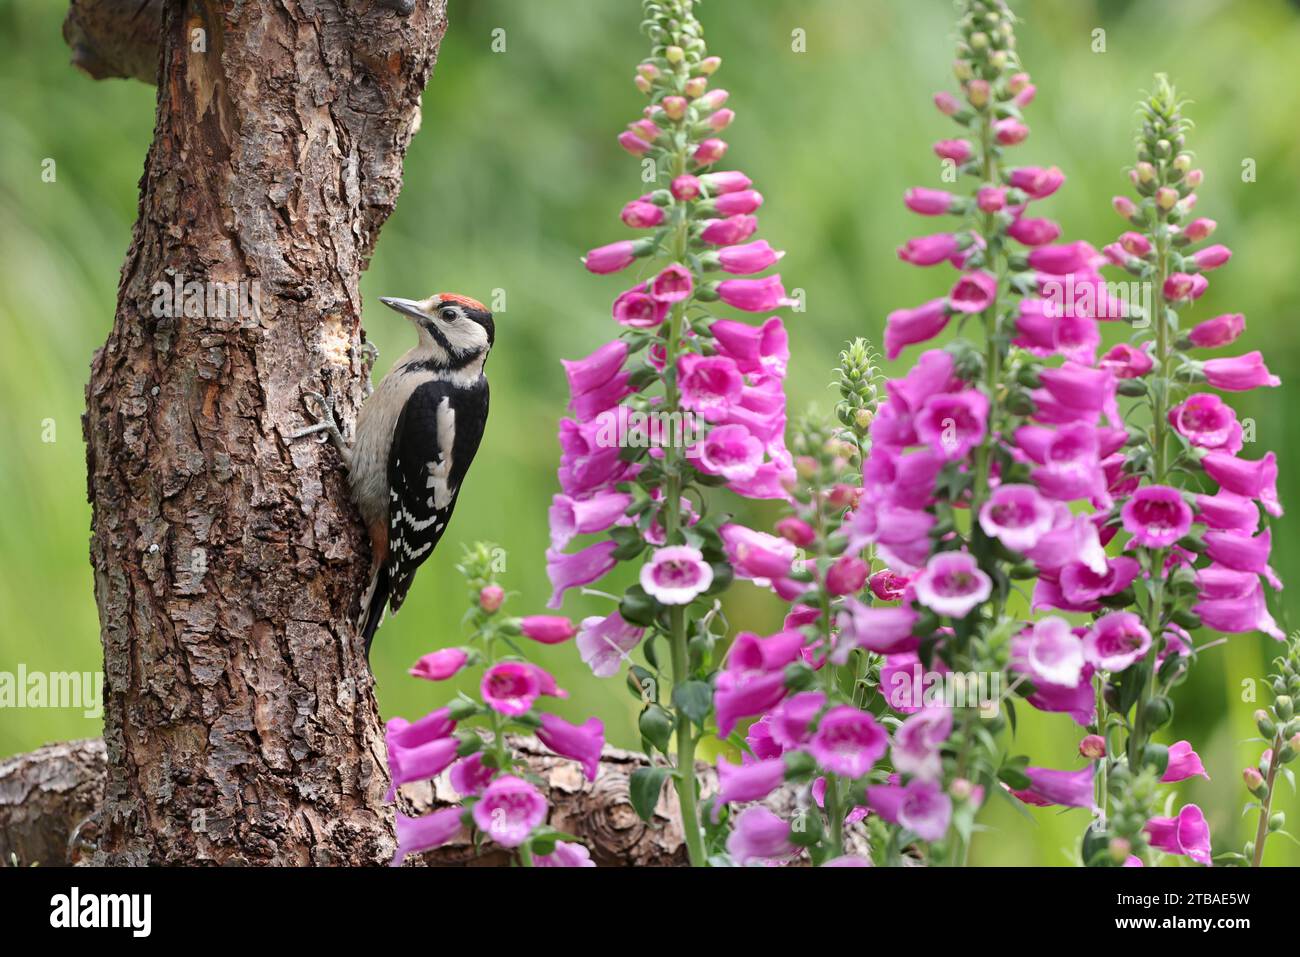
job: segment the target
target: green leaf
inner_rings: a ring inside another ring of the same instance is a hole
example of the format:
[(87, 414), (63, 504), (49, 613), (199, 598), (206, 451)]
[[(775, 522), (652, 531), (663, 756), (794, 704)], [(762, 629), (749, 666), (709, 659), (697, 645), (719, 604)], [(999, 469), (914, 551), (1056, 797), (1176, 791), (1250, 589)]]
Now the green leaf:
[(660, 767), (650, 767), (648, 768), (639, 768), (631, 774), (629, 783), (630, 799), (635, 811), (642, 820), (648, 821), (652, 818), (668, 769)]
[(705, 681), (691, 680), (674, 686), (672, 695), (673, 705), (697, 725), (702, 725), (712, 706), (712, 689)]

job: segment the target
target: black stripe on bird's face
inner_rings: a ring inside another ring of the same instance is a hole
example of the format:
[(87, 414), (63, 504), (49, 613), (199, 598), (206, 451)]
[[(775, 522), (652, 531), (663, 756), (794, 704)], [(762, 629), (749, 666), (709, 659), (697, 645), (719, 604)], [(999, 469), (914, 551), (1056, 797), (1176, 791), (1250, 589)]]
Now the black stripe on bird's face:
[(461, 368), (486, 355), (494, 343), (494, 328), (491, 312), (476, 307), (479, 303), (462, 297), (437, 295), (422, 301), (385, 297), (381, 297), (381, 302), (411, 319), (446, 356), (446, 365), (451, 368)]

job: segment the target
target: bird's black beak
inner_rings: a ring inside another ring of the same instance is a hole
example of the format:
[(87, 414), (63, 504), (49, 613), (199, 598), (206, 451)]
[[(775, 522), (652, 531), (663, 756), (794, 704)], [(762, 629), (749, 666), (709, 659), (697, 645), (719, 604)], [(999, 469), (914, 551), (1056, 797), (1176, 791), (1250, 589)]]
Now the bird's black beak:
[(380, 297), (380, 302), (394, 310), (415, 319), (426, 320), (430, 317), (422, 310), (419, 303), (408, 299), (389, 297)]

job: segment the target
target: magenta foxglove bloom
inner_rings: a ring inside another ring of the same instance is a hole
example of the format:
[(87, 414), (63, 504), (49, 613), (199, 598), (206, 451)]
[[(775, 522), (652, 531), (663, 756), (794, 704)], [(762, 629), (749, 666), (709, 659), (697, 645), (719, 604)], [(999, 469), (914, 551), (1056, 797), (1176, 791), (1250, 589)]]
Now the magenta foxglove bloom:
[(1034, 247), (1044, 246), (1054, 242), (1061, 234), (1061, 227), (1052, 220), (1043, 218), (1019, 217), (1010, 224), (1007, 230), (1008, 235), (1025, 246)]
[(1095, 806), (1093, 785), (1094, 767), (1090, 764), (1077, 771), (1066, 771), (1035, 767), (1026, 767), (1025, 772), (1031, 783), (1029, 788), (1022, 790), (1014, 790), (1010, 792), (1025, 803), (1037, 806), (1055, 806), (1091, 808)]
[(958, 112), (961, 107), (959, 102), (952, 94), (946, 91), (939, 91), (934, 94), (933, 99), (937, 109), (946, 116), (951, 116)]
[(1200, 599), (1192, 611), (1201, 618), (1204, 627), (1228, 634), (1236, 634), (1258, 631), (1280, 641), (1285, 637), (1268, 611), (1263, 588), (1256, 574), (1213, 565), (1197, 572), (1201, 589)]
[(855, 646), (883, 654), (893, 654), (915, 650), (919, 644), (919, 637), (911, 633), (919, 616), (911, 607), (893, 607), (867, 606), (852, 598), (847, 598), (838, 617), (838, 626), (845, 643), (842, 657), (847, 658), (848, 651)]
[(408, 672), (411, 676), (432, 681), (441, 681), (452, 677), (462, 669), (468, 660), (468, 654), (461, 648), (449, 648), (439, 650), (422, 656)]
[(1280, 589), (1282, 584), (1268, 563), (1271, 546), (1271, 531), (1267, 529), (1255, 537), (1244, 534), (1211, 530), (1204, 533), (1206, 555), (1214, 562), (1238, 571), (1248, 571), (1265, 577), (1275, 589)]
[(785, 376), (789, 357), (788, 335), (780, 317), (774, 316), (765, 321), (760, 327), (730, 320), (716, 320), (710, 327), (720, 354), (730, 358), (741, 372), (754, 375)]
[(682, 265), (675, 263), (666, 267), (650, 282), (649, 293), (653, 299), (662, 302), (673, 303), (689, 298), (693, 291), (693, 280), (691, 272)]
[(533, 863), (533, 867), (552, 867), (577, 868), (596, 867), (595, 862), (591, 859), (589, 851), (584, 845), (572, 842), (557, 841), (551, 854), (535, 856)]
[(1087, 661), (1100, 669), (1112, 672), (1122, 671), (1141, 658), (1145, 656), (1151, 645), (1151, 635), (1134, 612), (1116, 611), (1105, 614), (1097, 619), (1084, 638), (1083, 645), (1084, 654)]
[[(714, 195), (738, 191), (748, 189), (752, 184), (752, 180), (738, 169), (706, 173), (699, 177), (700, 182)], [(712, 91), (717, 93), (722, 91)]]
[(1196, 505), (1198, 512), (1198, 520), (1211, 529), (1237, 531), (1253, 534), (1257, 530), (1260, 516), (1258, 508), (1252, 499), (1226, 490), (1222, 490), (1212, 496), (1201, 494), (1196, 496)]
[(459, 807), (449, 807), (418, 817), (411, 817), (395, 810), (395, 827), (397, 839), (397, 848), (390, 866), (400, 866), (405, 857), (445, 845), (460, 835), (463, 829), (462, 820), (463, 809)]
[(797, 850), (790, 840), (790, 826), (770, 810), (759, 804), (745, 809), (736, 817), (734, 829), (727, 840), (727, 852), (738, 865), (744, 866), (756, 861), (776, 860), (792, 856)]
[(610, 382), (621, 369), (628, 355), (628, 346), (624, 340), (614, 340), (602, 346), (585, 358), (578, 360), (561, 360), (568, 380), (571, 396), (577, 397), (601, 387)]
[(1036, 688), (1046, 685), (1072, 689), (1078, 686), (1085, 667), (1083, 642), (1064, 618), (1049, 616), (1040, 619), (1011, 640), (1011, 665), (1028, 676)]
[(1132, 558), (1122, 556), (1108, 559), (1105, 573), (1099, 574), (1085, 564), (1078, 562), (1068, 564), (1057, 572), (1057, 586), (1063, 601), (1052, 605), (1067, 611), (1097, 611), (1101, 598), (1119, 593), (1128, 587), (1137, 577), (1140, 571), (1140, 563)]
[(932, 266), (950, 259), (960, 251), (961, 243), (956, 235), (949, 233), (942, 233), (909, 240), (897, 250), (898, 257), (905, 262), (920, 266)]
[(1256, 351), (1239, 356), (1206, 360), (1203, 364), (1204, 373), (1208, 382), (1212, 387), (1228, 391), (1246, 391), (1259, 387), (1275, 387), (1281, 385), (1281, 380), (1267, 369), (1261, 353)]
[(1115, 403), (1116, 379), (1107, 368), (1091, 369), (1078, 363), (1068, 361), (1058, 368), (1041, 370), (1040, 377), (1045, 391), (1061, 404), (1079, 412), (1091, 414), (1107, 410)]
[(542, 644), (558, 644), (568, 640), (576, 635), (577, 631), (571, 620), (567, 617), (547, 615), (534, 615), (521, 618), (520, 625), (523, 635)]
[(484, 764), (482, 752), (477, 752), (456, 762), (449, 771), (449, 781), (454, 790), (463, 797), (480, 794), (489, 784), (496, 773), (494, 769)]
[(657, 549), (650, 560), (641, 567), (640, 583), (645, 592), (663, 605), (687, 605), (710, 587), (713, 580), (713, 571), (698, 549), (688, 546), (674, 546)]
[(952, 208), (957, 198), (952, 194), (946, 191), (917, 187), (905, 191), (904, 202), (908, 209), (922, 215), (938, 215), (948, 213)]
[(1184, 236), (1192, 242), (1199, 242), (1209, 237), (1217, 227), (1217, 222), (1211, 219), (1200, 217), (1187, 224), (1183, 231)]
[(619, 271), (627, 267), (643, 252), (649, 252), (649, 246), (641, 244), (633, 240), (624, 240), (590, 250), (583, 260), (585, 266), (592, 273), (605, 274)]
[(567, 698), (570, 694), (564, 689), (560, 688), (552, 675), (540, 666), (530, 663), (526, 663), (527, 668), (533, 673), (537, 680), (539, 689), (541, 695), (562, 698)]
[(939, 298), (912, 309), (902, 309), (891, 312), (887, 318), (884, 339), (887, 359), (895, 360), (906, 346), (930, 340), (944, 330), (949, 320), (946, 299)]
[(976, 389), (966, 389), (960, 392), (936, 394), (927, 399), (913, 420), (918, 439), (948, 460), (963, 459), (985, 436), (989, 405), (987, 397)]
[(512, 717), (526, 713), (532, 706), (542, 691), (537, 671), (526, 663), (513, 661), (505, 661), (492, 666), (484, 674), (480, 685), (481, 696), (485, 704), (499, 713)]
[(1169, 854), (1184, 855), (1205, 866), (1211, 866), (1211, 844), (1209, 826), (1200, 808), (1192, 803), (1182, 807), (1175, 818), (1154, 818), (1148, 821), (1144, 829), (1151, 847)]
[(1201, 348), (1215, 348), (1230, 344), (1240, 336), (1245, 327), (1244, 314), (1224, 314), (1202, 322), (1193, 327), (1187, 335), (1193, 346)]
[(708, 220), (699, 237), (703, 242), (718, 246), (728, 246), (743, 242), (757, 230), (758, 223), (754, 216), (740, 214), (721, 219)]
[(775, 707), (786, 696), (785, 677), (783, 671), (759, 672), (741, 672), (725, 670), (718, 675), (714, 698), (714, 705), (719, 737), (726, 738), (742, 718), (763, 714)]
[(1194, 446), (1235, 454), (1242, 449), (1242, 429), (1236, 418), (1235, 411), (1218, 396), (1212, 393), (1195, 393), (1169, 411), (1168, 419), (1175, 429)]
[(895, 732), (890, 752), (894, 771), (927, 780), (939, 780), (942, 772), (940, 749), (951, 733), (953, 718), (952, 709), (944, 707), (927, 707), (903, 721)]
[(390, 718), (385, 727), (385, 743), (390, 752), (395, 748), (413, 748), (432, 741), (450, 736), (456, 728), (456, 723), (450, 716), (450, 708), (442, 707), (426, 715), (413, 723), (399, 717)]
[(1201, 760), (1188, 741), (1181, 740), (1169, 746), (1167, 767), (1161, 779), (1165, 783), (1175, 783), (1196, 776), (1201, 776), (1209, 780), (1209, 776), (1204, 767)]
[(765, 673), (781, 670), (790, 663), (798, 659), (805, 642), (804, 634), (795, 629), (787, 629), (769, 636), (761, 637), (751, 632), (740, 632), (729, 650), (726, 660), (726, 670), (734, 674)]
[(976, 193), (976, 205), (982, 211), (988, 213), (999, 212), (1006, 207), (1007, 190), (999, 187), (983, 186)]
[(1208, 271), (1219, 267), (1226, 263), (1231, 257), (1231, 252), (1229, 248), (1220, 244), (1215, 244), (1196, 251), (1191, 258), (1201, 270)]
[(766, 312), (787, 304), (787, 297), (778, 273), (758, 279), (730, 279), (719, 282), (716, 287), (717, 294), (722, 301), (742, 311), (757, 312)]
[(646, 154), (653, 148), (653, 144), (643, 139), (629, 129), (620, 133), (617, 138), (619, 145), (630, 154), (638, 156)]
[(760, 586), (765, 586), (773, 579), (788, 576), (795, 553), (795, 546), (782, 538), (753, 530), (735, 523), (728, 523), (719, 528), (728, 559), (738, 577), (751, 579)]
[(1147, 351), (1127, 343), (1118, 343), (1103, 356), (1098, 364), (1109, 371), (1118, 379), (1128, 379), (1140, 377), (1150, 372), (1154, 364), (1153, 360)]
[(1082, 673), (1079, 684), (1073, 688), (1067, 688), (1045, 684), (1036, 686), (1034, 692), (1026, 698), (1027, 702), (1037, 710), (1052, 713), (1066, 713), (1078, 724), (1085, 727), (1094, 723), (1096, 718), (1096, 693), (1091, 681), (1095, 671), (1092, 665), (1087, 665)]
[(644, 629), (628, 623), (615, 611), (606, 617), (594, 616), (584, 619), (579, 628), (576, 644), (583, 662), (590, 668), (596, 677), (608, 677), (618, 673), (623, 662), (640, 641), (643, 635)]
[(1080, 272), (1089, 268), (1097, 256), (1096, 250), (1088, 243), (1083, 240), (1070, 243), (1045, 246), (1031, 250), (1028, 256), (1028, 263), (1031, 268), (1039, 272), (1059, 276)]
[(722, 758), (718, 758), (717, 767), (719, 789), (716, 799), (718, 806), (730, 803), (747, 803), (764, 799), (784, 782), (787, 767), (781, 757), (752, 761), (738, 766), (731, 764)]
[(1164, 297), (1172, 302), (1197, 299), (1208, 289), (1208, 281), (1202, 274), (1172, 273), (1165, 281), (1162, 290)]
[(695, 448), (696, 467), (707, 474), (720, 475), (729, 480), (752, 478), (763, 463), (765, 450), (762, 442), (741, 425), (720, 425), (711, 430)]
[(1029, 134), (1029, 128), (1024, 124), (1012, 118), (1007, 118), (994, 122), (993, 127), (997, 141), (1004, 146), (1016, 145), (1024, 141)]
[(1257, 499), (1269, 514), (1279, 518), (1283, 513), (1279, 500), (1276, 486), (1278, 470), (1275, 452), (1269, 452), (1261, 459), (1251, 461), (1216, 451), (1203, 456), (1201, 463), (1207, 474), (1225, 490), (1248, 498)]
[(545, 820), (547, 809), (546, 800), (533, 785), (513, 775), (504, 775), (494, 780), (484, 791), (472, 812), (476, 825), (494, 841), (505, 847), (513, 848), (523, 844), (533, 829)]
[(951, 800), (936, 782), (915, 778), (905, 786), (891, 785), (868, 786), (866, 790), (868, 806), (885, 820), (900, 825), (926, 841), (938, 841), (945, 836), (951, 816)]
[(701, 193), (702, 185), (699, 178), (690, 174), (683, 174), (673, 179), (670, 185), (670, 191), (674, 198), (680, 201), (689, 201), (697, 198)]
[(998, 487), (980, 509), (979, 524), (986, 534), (1001, 541), (1006, 547), (1015, 551), (1026, 551), (1055, 525), (1055, 512), (1051, 505), (1031, 485), (1007, 484)]
[(773, 250), (765, 239), (737, 245), (731, 245), (719, 250), (717, 255), (720, 267), (725, 272), (737, 275), (745, 275), (760, 272), (774, 264), (785, 255), (784, 251)]
[(1150, 548), (1165, 548), (1175, 543), (1189, 532), (1193, 518), (1192, 511), (1176, 488), (1155, 485), (1138, 488), (1124, 505), (1121, 511), (1124, 528), (1131, 534), (1138, 545)]
[(416, 781), (430, 780), (438, 775), (455, 761), (459, 741), (455, 736), (437, 739), (408, 748), (390, 743), (388, 754), (388, 763), (391, 775), (391, 783), (385, 799), (391, 801), (395, 799), (396, 789), (404, 784)]
[(547, 571), (554, 590), (547, 607), (554, 609), (561, 607), (564, 592), (568, 589), (585, 585), (597, 580), (609, 572), (616, 564), (613, 554), (618, 545), (613, 540), (596, 543), (574, 554), (565, 554), (552, 549), (547, 550)]
[(931, 557), (925, 568), (911, 583), (916, 601), (937, 614), (954, 618), (963, 618), (991, 595), (992, 581), (978, 566), (973, 556), (963, 552), (941, 552)]
[(570, 406), (579, 422), (589, 422), (597, 416), (615, 406), (634, 391), (631, 387), (629, 372), (619, 372), (603, 384), (583, 393), (575, 395), (571, 398)]
[(1013, 343), (1039, 356), (1059, 355), (1085, 365), (1092, 364), (1101, 339), (1096, 320), (1076, 313), (1062, 316), (1048, 315), (1046, 303), (1040, 299), (1021, 300), (1016, 326), (1017, 336)]
[(739, 370), (731, 359), (721, 355), (706, 357), (689, 352), (678, 360), (678, 371), (682, 408), (702, 415), (708, 422), (718, 422), (739, 402), (744, 388), (744, 381)]
[(849, 778), (859, 778), (866, 774), (888, 749), (888, 735), (871, 715), (850, 705), (839, 705), (830, 709), (821, 719), (809, 745), (809, 750), (820, 766), (829, 772)]
[(1058, 503), (1056, 526), (1025, 554), (1038, 565), (1040, 569), (1049, 571), (1058, 570), (1073, 562), (1082, 562), (1099, 574), (1104, 574), (1107, 568), (1106, 553), (1100, 542), (1097, 527), (1085, 515), (1075, 515), (1062, 503)]
[(710, 165), (720, 160), (727, 151), (728, 145), (725, 141), (715, 138), (710, 138), (699, 143), (692, 155), (693, 161), (700, 166)]
[(888, 705), (894, 710), (902, 714), (915, 714), (930, 703), (926, 698), (927, 690), (933, 688), (942, 691), (941, 677), (952, 670), (938, 657), (933, 658), (928, 672), (922, 666), (918, 655), (914, 651), (895, 654), (887, 654), (881, 667), (879, 687)]
[(552, 548), (558, 551), (563, 549), (578, 535), (600, 532), (624, 521), (626, 509), (632, 504), (632, 495), (607, 489), (595, 493), (588, 498), (576, 499), (566, 494), (558, 494), (553, 497), (549, 513), (549, 523)]
[(629, 227), (639, 229), (652, 228), (661, 224), (665, 216), (663, 207), (657, 205), (644, 199), (638, 199), (627, 203), (623, 208), (620, 215), (621, 220)]
[(834, 562), (827, 572), (825, 584), (828, 592), (836, 596), (855, 594), (864, 587), (871, 568), (866, 562), (854, 555), (843, 555)]
[(761, 207), (763, 200), (762, 194), (755, 190), (748, 189), (721, 194), (717, 197), (713, 203), (718, 212), (725, 216), (749, 214)]
[(777, 521), (775, 528), (776, 532), (783, 538), (800, 548), (805, 548), (813, 543), (816, 539), (816, 531), (806, 522), (794, 516), (787, 516)]
[(808, 691), (793, 695), (781, 703), (769, 716), (768, 727), (771, 738), (784, 749), (797, 748), (802, 746), (807, 742), (813, 721), (825, 705), (827, 699), (825, 693), (814, 691)]
[(574, 725), (552, 714), (543, 714), (537, 735), (542, 744), (556, 754), (576, 761), (581, 765), (588, 780), (596, 781), (601, 752), (604, 745), (603, 722), (594, 716), (581, 725)]
[(654, 298), (648, 293), (648, 284), (643, 282), (621, 293), (615, 300), (612, 307), (613, 318), (621, 325), (629, 328), (642, 329), (655, 328), (663, 322), (667, 315), (671, 304)]
[(973, 151), (971, 145), (968, 141), (959, 139), (937, 141), (934, 145), (934, 152), (940, 159), (949, 159), (959, 164), (964, 163), (971, 157)]
[(980, 270), (963, 274), (949, 292), (948, 299), (950, 308), (958, 312), (973, 314), (983, 312), (992, 303), (997, 291), (997, 279), (987, 272)]
[(1021, 167), (1011, 170), (1009, 177), (1009, 186), (1023, 191), (1034, 199), (1043, 199), (1057, 191), (1066, 178), (1058, 168)]
[(886, 568), (872, 574), (868, 579), (867, 583), (873, 595), (882, 601), (896, 601), (902, 598), (910, 581), (908, 577)]

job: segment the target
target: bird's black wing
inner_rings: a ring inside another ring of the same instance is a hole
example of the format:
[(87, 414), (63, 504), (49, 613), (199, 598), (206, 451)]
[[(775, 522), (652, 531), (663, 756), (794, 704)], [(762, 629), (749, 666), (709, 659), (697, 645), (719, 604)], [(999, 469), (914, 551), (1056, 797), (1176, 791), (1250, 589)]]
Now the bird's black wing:
[(434, 550), (449, 523), (462, 483), (478, 447), (486, 421), (488, 393), (486, 379), (481, 378), (467, 387), (440, 380), (428, 381), (415, 389), (399, 416), (389, 456), (388, 468), (390, 492), (388, 558), (389, 607), (395, 613), (402, 604), (417, 569)]

